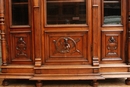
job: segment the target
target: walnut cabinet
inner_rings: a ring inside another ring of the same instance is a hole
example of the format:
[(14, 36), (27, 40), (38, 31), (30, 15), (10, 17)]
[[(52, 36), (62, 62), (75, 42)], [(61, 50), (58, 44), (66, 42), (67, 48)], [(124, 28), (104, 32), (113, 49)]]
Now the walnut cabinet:
[(130, 26), (129, 21), (130, 9), (129, 0), (0, 0), (0, 22), (1, 38), (2, 60), (0, 78), (3, 78), (3, 85), (8, 85), (7, 83), (8, 79), (22, 79), (37, 80), (36, 87), (42, 87), (42, 80), (92, 80), (93, 87), (98, 87), (98, 80), (104, 80), (108, 78), (126, 78), (125, 84), (130, 85), (130, 39), (129, 30)]

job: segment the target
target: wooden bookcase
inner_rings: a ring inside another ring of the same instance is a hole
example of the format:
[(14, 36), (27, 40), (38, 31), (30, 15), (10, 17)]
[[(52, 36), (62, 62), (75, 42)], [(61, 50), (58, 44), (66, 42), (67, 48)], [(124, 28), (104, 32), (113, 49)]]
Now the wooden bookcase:
[(93, 87), (98, 87), (98, 80), (104, 80), (108, 78), (127, 78), (125, 82), (128, 85), (130, 85), (130, 49), (129, 30), (130, 26), (129, 21), (130, 9), (129, 0), (0, 0), (0, 24), (1, 36), (2, 58), (2, 64), (0, 67), (1, 69), (0, 78), (4, 79), (3, 81), (3, 85), (8, 85), (8, 79), (22, 79), (37, 80), (36, 87), (42, 87), (42, 80), (92, 80)]

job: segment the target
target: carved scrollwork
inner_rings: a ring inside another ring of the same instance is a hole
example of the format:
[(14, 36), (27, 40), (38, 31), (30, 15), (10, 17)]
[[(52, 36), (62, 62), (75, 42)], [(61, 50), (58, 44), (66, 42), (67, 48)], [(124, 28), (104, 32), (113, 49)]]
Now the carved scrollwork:
[(60, 53), (64, 54), (65, 53), (71, 53), (72, 54), (76, 52), (80, 53), (80, 50), (78, 50), (76, 44), (77, 46), (77, 43), (81, 40), (79, 39), (74, 40), (73, 38), (69, 37), (61, 37), (57, 40), (53, 40), (54, 44), (55, 44), (56, 52), (57, 54), (57, 52)]
[(26, 43), (22, 37), (20, 37), (17, 42), (16, 51), (17, 49), (16, 57), (23, 56), (23, 57), (27, 57), (27, 53), (26, 55), (25, 51), (27, 47), (26, 48)]
[(115, 55), (118, 54), (114, 51), (117, 50), (118, 45), (116, 40), (113, 36), (109, 38), (107, 48), (109, 50), (108, 55)]

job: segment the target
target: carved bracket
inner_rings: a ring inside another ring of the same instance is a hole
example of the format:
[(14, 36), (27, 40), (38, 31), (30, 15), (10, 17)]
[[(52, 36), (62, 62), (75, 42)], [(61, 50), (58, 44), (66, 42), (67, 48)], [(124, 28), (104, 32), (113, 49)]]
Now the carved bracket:
[(55, 53), (59, 52), (57, 53), (60, 53), (64, 54), (65, 53), (71, 53), (72, 54), (76, 52), (80, 53), (80, 50), (78, 50), (76, 44), (77, 46), (77, 43), (81, 40), (79, 39), (74, 40), (73, 38), (69, 37), (61, 37), (57, 40), (53, 40), (53, 41), (55, 45), (56, 51)]

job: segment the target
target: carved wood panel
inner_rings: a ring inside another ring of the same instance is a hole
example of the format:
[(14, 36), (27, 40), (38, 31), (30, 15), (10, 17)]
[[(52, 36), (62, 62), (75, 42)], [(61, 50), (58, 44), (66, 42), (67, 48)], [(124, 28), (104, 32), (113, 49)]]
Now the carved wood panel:
[(46, 62), (57, 63), (61, 63), (59, 64), (63, 63), (65, 64), (65, 63), (69, 64), (67, 63), (80, 63), (78, 62), (86, 63), (88, 62), (87, 55), (87, 48), (88, 50), (87, 43), (87, 33), (46, 33), (46, 37), (45, 42), (46, 42), (45, 47), (46, 51), (45, 49), (46, 54), (44, 55), (46, 55), (45, 59), (46, 57), (45, 62), (48, 63)]
[(11, 48), (11, 52), (10, 50), (11, 54), (11, 60), (9, 61), (32, 61), (31, 56), (31, 41), (30, 34), (21, 34), (23, 33), (18, 34), (12, 33), (10, 38)]
[(122, 55), (122, 50), (124, 50), (120, 47), (122, 47), (122, 32), (102, 32), (102, 47), (101, 45), (102, 51), (102, 61), (110, 61), (119, 60), (117, 61), (123, 60), (122, 57), (121, 53)]

